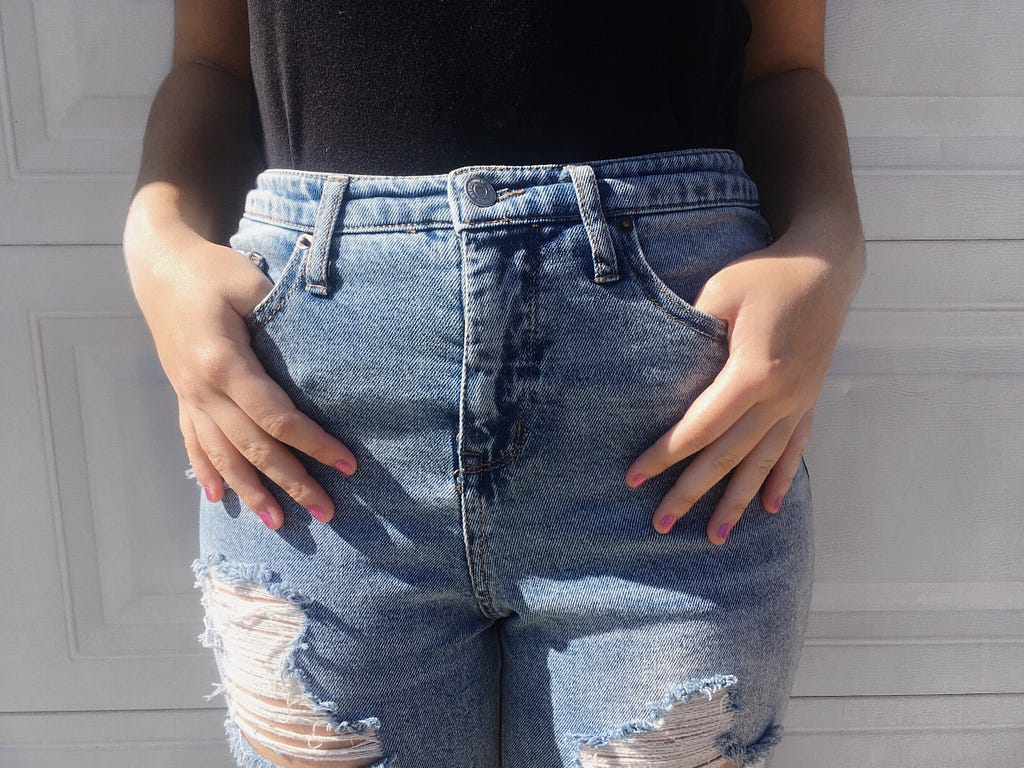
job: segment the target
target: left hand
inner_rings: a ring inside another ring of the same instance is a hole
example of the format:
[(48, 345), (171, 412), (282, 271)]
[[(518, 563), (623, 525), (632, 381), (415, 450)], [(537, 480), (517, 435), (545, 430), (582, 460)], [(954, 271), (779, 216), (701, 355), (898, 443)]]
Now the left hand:
[(713, 382), (695, 400), (682, 418), (632, 462), (625, 474), (628, 486), (637, 487), (634, 475), (650, 478), (690, 455), (697, 453), (652, 515), (655, 530), (665, 534), (722, 477), (735, 470), (707, 525), (707, 535), (712, 543), (722, 545), (752, 498), (761, 490), (761, 503), (768, 512), (777, 512), (799, 468), (803, 450), (811, 435), (813, 413), (851, 301), (862, 276), (862, 242), (834, 248), (845, 252), (824, 254), (788, 246), (782, 237), (766, 247), (734, 260), (713, 275), (698, 293), (693, 306), (729, 322), (729, 358)]

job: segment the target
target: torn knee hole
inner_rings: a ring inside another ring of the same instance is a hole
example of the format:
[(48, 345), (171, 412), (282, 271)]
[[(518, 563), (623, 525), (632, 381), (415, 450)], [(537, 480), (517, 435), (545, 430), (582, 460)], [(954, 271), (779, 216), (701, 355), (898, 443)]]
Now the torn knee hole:
[(613, 730), (585, 739), (580, 745), (579, 762), (580, 768), (732, 768), (737, 765), (752, 768), (763, 765), (764, 754), (780, 739), (781, 726), (772, 725), (754, 745), (741, 745), (733, 739), (731, 733), (737, 707), (736, 688), (737, 677), (730, 675), (718, 675), (710, 678), (688, 681), (678, 686), (661, 701), (653, 705), (647, 719), (633, 721)]
[(324, 707), (307, 694), (294, 666), (293, 653), (306, 645), (301, 640), (307, 623), (301, 597), (276, 595), (259, 583), (234, 574), (226, 576), (217, 568), (196, 565), (197, 585), (202, 587), (206, 629), (199, 637), (205, 646), (213, 648), (222, 682), (211, 696), (223, 692), (227, 702), (228, 716), (248, 743), (262, 753), (271, 752), (287, 766), (315, 765), (321, 768), (353, 768), (371, 765), (383, 758), (377, 736), (377, 718), (335, 724)]

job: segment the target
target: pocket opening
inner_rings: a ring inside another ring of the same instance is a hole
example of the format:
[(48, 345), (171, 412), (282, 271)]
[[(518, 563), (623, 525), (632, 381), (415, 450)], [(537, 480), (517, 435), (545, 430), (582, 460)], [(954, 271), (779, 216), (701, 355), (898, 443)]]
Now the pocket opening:
[(242, 318), (252, 333), (261, 330), (282, 307), (301, 285), (307, 255), (312, 244), (312, 236), (304, 231), (292, 241), (291, 249), (282, 266), (276, 280), (273, 278), (271, 262), (255, 247), (250, 250), (258, 254), (263, 263), (261, 269), (273, 283), (267, 294)]
[(614, 229), (632, 278), (652, 305), (674, 321), (705, 335), (724, 345), (728, 342), (729, 325), (727, 321), (695, 307), (693, 301), (711, 277), (735, 260), (770, 244), (771, 237), (767, 223), (757, 208), (746, 204), (731, 203), (715, 206), (655, 211), (629, 212), (616, 216)]
[(675, 321), (713, 339), (721, 345), (727, 342), (728, 322), (698, 309), (688, 300), (663, 279), (645, 252), (644, 235), (648, 216), (660, 214), (629, 214), (616, 217), (615, 226), (630, 275), (651, 304)]

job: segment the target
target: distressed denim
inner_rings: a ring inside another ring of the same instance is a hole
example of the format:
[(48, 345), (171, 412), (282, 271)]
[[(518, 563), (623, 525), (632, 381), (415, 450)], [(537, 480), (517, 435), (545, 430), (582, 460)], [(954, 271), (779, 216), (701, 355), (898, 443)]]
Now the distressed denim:
[(628, 464), (682, 417), (728, 359), (727, 323), (691, 305), (703, 283), (726, 264), (773, 241), (752, 180), (733, 150), (709, 147), (565, 164), (466, 166), (439, 175), (377, 176), (271, 168), (259, 173), (230, 244), (264, 270), (275, 286), (245, 319), (259, 360), (300, 409), (354, 451), (360, 468), (350, 477), (291, 449), (335, 501), (333, 522), (322, 524), (260, 472), (285, 514), (284, 527), (270, 531), (230, 488), (216, 504), (199, 495), (199, 556), (192, 565), (207, 613), (202, 642), (214, 651), (229, 712), (225, 727), (238, 766), (276, 766), (252, 748), (255, 739), (289, 759), (361, 759), (374, 768), (693, 768), (726, 764), (768, 768), (790, 693), (808, 616), (813, 560), (811, 492), (804, 462), (775, 516), (753, 499), (723, 546), (711, 544), (704, 528), (732, 473), (713, 486), (665, 536), (652, 529), (652, 512), (690, 460), (685, 459), (635, 490), (623, 482)]

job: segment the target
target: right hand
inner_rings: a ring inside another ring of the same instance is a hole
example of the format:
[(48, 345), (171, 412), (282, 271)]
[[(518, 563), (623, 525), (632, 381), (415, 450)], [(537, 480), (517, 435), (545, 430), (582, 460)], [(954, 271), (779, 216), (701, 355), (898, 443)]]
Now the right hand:
[(249, 331), (243, 319), (269, 292), (273, 284), (258, 266), (233, 248), (212, 243), (189, 231), (171, 247), (124, 246), (124, 253), (135, 296), (151, 332), (161, 364), (179, 399), (179, 425), (194, 473), (211, 501), (221, 500), (225, 481), (251, 509), (256, 510), (267, 527), (275, 530), (283, 524), (283, 511), (257, 474), (256, 467), (323, 522), (330, 521), (335, 511), (330, 497), (312, 477), (286, 444), (347, 475), (355, 471), (357, 461), (350, 450), (297, 408), (281, 387), (268, 375), (252, 349)]

